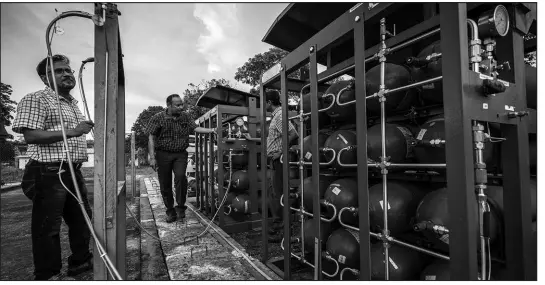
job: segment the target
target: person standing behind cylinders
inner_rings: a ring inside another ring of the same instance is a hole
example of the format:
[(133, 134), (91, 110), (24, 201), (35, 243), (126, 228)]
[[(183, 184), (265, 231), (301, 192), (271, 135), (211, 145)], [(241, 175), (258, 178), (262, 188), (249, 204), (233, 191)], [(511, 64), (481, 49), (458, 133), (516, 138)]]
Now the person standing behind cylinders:
[[(195, 132), (200, 133), (217, 133), (214, 129), (198, 127), (188, 113), (183, 111), (184, 104), (181, 98), (178, 94), (173, 94), (168, 96), (166, 100), (167, 106), (166, 110), (155, 114), (150, 120), (145, 132), (149, 135), (149, 163), (152, 168), (157, 171), (163, 201), (166, 207), (166, 222), (169, 223), (176, 221), (177, 217), (181, 219), (185, 218), (187, 189), (187, 183), (186, 171), (188, 160), (188, 153), (186, 150), (189, 145), (189, 135)], [(176, 207), (174, 207), (174, 200), (172, 190), (172, 172), (174, 172), (174, 184), (176, 195)]]
[[(282, 164), (280, 161), (280, 157), (282, 153), (282, 112), (280, 96), (279, 92), (275, 90), (269, 90), (265, 94), (267, 112), (272, 112), (272, 118), (270, 122), (267, 140), (267, 155), (270, 167), (274, 170), (272, 187), (272, 191), (269, 191), (269, 207), (271, 211), (273, 219), (273, 224), (269, 231), (269, 242), (278, 242), (282, 239), (278, 234), (283, 227), (283, 217), (280, 202), (280, 198), (283, 193), (283, 183)], [(291, 122), (288, 122), (288, 141), (290, 145), (298, 138), (298, 134), (294, 126)]]

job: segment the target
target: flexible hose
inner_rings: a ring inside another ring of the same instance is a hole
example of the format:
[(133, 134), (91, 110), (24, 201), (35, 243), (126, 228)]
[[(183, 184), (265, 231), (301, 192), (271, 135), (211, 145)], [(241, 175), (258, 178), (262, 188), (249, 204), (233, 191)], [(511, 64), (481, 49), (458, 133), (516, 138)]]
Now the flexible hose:
[[(53, 80), (53, 89), (55, 90), (57, 101), (57, 107), (61, 124), (61, 131), (63, 139), (64, 147), (66, 151), (69, 168), (73, 183), (81, 210), (88, 227), (97, 245), (98, 251), (108, 270), (113, 277), (118, 280), (122, 280), (122, 278), (110, 259), (99, 240), (95, 232), (91, 221), (82, 202), (82, 196), (77, 182), (70, 152), (68, 145), (68, 141), (66, 133), (64, 120), (58, 90), (54, 73), (53, 54), (52, 56), (51, 45), (49, 37), (52, 26), (59, 20), (71, 16), (76, 16), (90, 19), (94, 19), (92, 15), (88, 13), (79, 11), (69, 11), (63, 13), (55, 18), (48, 26), (46, 30), (46, 43), (48, 54), (48, 63), (53, 76), (51, 76)], [(50, 87), (49, 76), (47, 76)]]

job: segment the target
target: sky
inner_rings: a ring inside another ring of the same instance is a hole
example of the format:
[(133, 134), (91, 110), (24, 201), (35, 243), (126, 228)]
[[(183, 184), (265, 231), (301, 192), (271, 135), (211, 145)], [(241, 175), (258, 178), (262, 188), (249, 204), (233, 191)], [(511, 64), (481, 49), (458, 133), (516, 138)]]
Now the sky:
[[(226, 78), (238, 89), (249, 92), (250, 86), (234, 81), (235, 70), (256, 54), (267, 51), (272, 46), (261, 41), (268, 29), (287, 4), (281, 3), (118, 3), (118, 9), (122, 14), (119, 19), (125, 76), (126, 132), (129, 132), (138, 115), (149, 106), (156, 105), (164, 106), (166, 97), (173, 93), (182, 94), (190, 82), (195, 84), (214, 78)], [(36, 73), (36, 66), (47, 54), (45, 35), (47, 24), (57, 16), (55, 9), (60, 13), (71, 10), (85, 11), (94, 14), (93, 3), (1, 3), (1, 82), (13, 86), (12, 99), (18, 102), (24, 95), (43, 89), (44, 85)], [(89, 19), (70, 17), (57, 22), (65, 33), (53, 36), (52, 53), (61, 53), (70, 57), (72, 69), (76, 70), (75, 78), (83, 59), (94, 56), (94, 26)], [(87, 64), (83, 74), (83, 84), (91, 115), (94, 111), (94, 69), (92, 64)], [(78, 86), (72, 90), (72, 94), (79, 101), (80, 109), (84, 110)], [(9, 126), (5, 128), (14, 135)]]

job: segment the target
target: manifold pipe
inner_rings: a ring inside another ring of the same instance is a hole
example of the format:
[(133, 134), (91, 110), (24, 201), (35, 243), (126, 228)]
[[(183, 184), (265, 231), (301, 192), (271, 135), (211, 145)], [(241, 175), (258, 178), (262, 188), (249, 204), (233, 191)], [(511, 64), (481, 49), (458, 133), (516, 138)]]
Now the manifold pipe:
[[(328, 273), (322, 270), (322, 274), (323, 274), (331, 278), (335, 277), (338, 273), (340, 268), (338, 262), (334, 259), (326, 252), (323, 256), (327, 259), (334, 262), (336, 264), (336, 268), (335, 273), (331, 274)], [(314, 269), (315, 268), (314, 264), (311, 263), (302, 257), (290, 252), (291, 256), (297, 259), (303, 263), (310, 266), (310, 267)], [(284, 245), (283, 247), (284, 242), (284, 238), (282, 238), (282, 240), (280, 244), (281, 249), (284, 250)], [(301, 252), (302, 256), (304, 256), (304, 252)], [(304, 242), (301, 238), (302, 243), (304, 243)]]
[[(324, 112), (330, 109), (334, 106), (335, 102), (335, 95), (331, 93), (327, 93), (327, 94), (322, 95), (322, 98), (326, 96), (331, 96), (332, 98), (333, 96), (332, 101), (329, 106), (322, 109), (319, 109), (318, 112)], [(302, 115), (296, 115), (288, 118), (291, 120), (299, 118)], [(301, 114), (305, 117), (309, 116), (312, 114), (309, 112), (307, 113), (306, 113)], [(302, 103), (302, 96), (300, 100)], [(302, 106), (301, 109), (303, 109)]]
[[(480, 41), (479, 39), (478, 26), (476, 22), (475, 21), (471, 19), (467, 19), (467, 24), (471, 27), (468, 30), (469, 33), (472, 41)], [(473, 62), (472, 65), (472, 70), (476, 72), (479, 72), (479, 63), (477, 62)], [(470, 56), (480, 56), (479, 54), (473, 55), (473, 54)]]
[[(324, 151), (334, 152), (333, 153), (332, 159), (329, 160), (331, 161), (325, 162), (320, 162), (319, 165), (324, 166), (328, 166), (332, 164), (335, 160), (336, 154), (335, 150), (330, 148), (325, 148), (325, 147), (321, 149)], [(312, 162), (289, 162), (289, 165), (298, 165), (302, 164), (307, 165), (312, 165)], [(283, 165), (283, 155), (281, 155), (280, 160), (280, 161)]]
[[(320, 203), (320, 204), (333, 209), (333, 216), (327, 219), (323, 217), (320, 217), (321, 220), (325, 222), (332, 222), (337, 216), (337, 210), (335, 206), (331, 203), (321, 198)], [(301, 206), (301, 209), (294, 208), (290, 206), (290, 210), (303, 214), (310, 217), (314, 217), (313, 213), (312, 213), (305, 211)], [(283, 195), (281, 195), (280, 200), (280, 204), (282, 207), (286, 207), (283, 203)], [(301, 198), (301, 203), (303, 203), (302, 200)], [(296, 193), (297, 197), (299, 196)]]
[(358, 276), (359, 276), (359, 270), (358, 270), (351, 268), (345, 267), (347, 268), (342, 269), (340, 273), (340, 280), (343, 281), (343, 277), (345, 272), (348, 271), (350, 271), (353, 275)]
[[(421, 247), (415, 246), (396, 239), (390, 236), (388, 239), (391, 243), (393, 243), (410, 248), (411, 249), (445, 260), (451, 260), (448, 256), (428, 250)], [(339, 221), (340, 225), (348, 229), (354, 230), (359, 232), (360, 229), (346, 224), (342, 221), (342, 213), (347, 210), (351, 212), (357, 213), (358, 209), (354, 207), (345, 207), (340, 210), (338, 215), (339, 217)], [(378, 239), (382, 239), (383, 235), (379, 233), (374, 233), (370, 231), (369, 234), (374, 237)]]
[[(122, 278), (110, 259), (106, 251), (101, 244), (95, 232), (91, 221), (87, 214), (85, 209), (82, 203), (80, 203), (80, 209), (89, 228), (94, 239), (95, 239), (98, 250), (102, 252), (104, 262), (111, 275), (118, 280), (122, 280)], [(86, 12), (76, 11), (63, 12), (63, 13), (52, 20), (46, 30), (46, 44), (48, 52), (49, 63), (52, 73), (54, 68), (53, 62), (53, 58), (49, 36), (53, 25), (60, 19), (72, 16), (82, 17), (94, 20), (94, 16)], [(75, 172), (69, 150), (65, 127), (60, 104), (60, 100), (57, 96), (58, 110), (60, 114), (61, 130), (63, 139), (66, 149), (69, 168), (76, 194), (79, 200), (82, 201), (81, 193), (76, 179)], [(53, 82), (53, 87), (57, 95), (58, 95), (58, 93), (55, 76), (52, 76)]]

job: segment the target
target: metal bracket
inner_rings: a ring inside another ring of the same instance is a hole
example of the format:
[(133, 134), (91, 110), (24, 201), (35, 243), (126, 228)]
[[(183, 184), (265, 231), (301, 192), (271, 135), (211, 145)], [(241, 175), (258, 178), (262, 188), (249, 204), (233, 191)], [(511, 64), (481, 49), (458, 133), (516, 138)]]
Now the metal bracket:
[(105, 218), (106, 228), (109, 229), (113, 228), (113, 218), (112, 216), (108, 216)]

